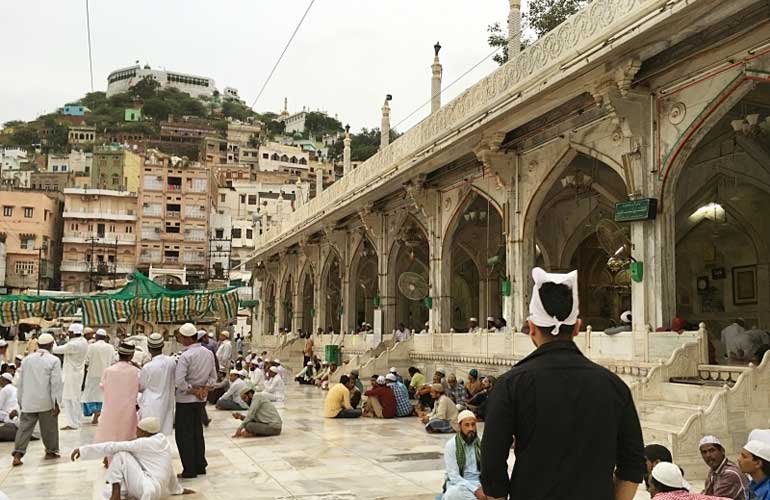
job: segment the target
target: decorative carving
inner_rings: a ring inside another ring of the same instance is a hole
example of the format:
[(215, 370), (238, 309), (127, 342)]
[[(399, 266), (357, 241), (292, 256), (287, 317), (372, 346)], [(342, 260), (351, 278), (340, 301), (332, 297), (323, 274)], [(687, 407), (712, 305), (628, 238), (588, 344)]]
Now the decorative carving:
[(406, 195), (406, 199), (411, 202), (414, 207), (420, 211), (425, 218), (429, 218), (425, 207), (424, 198), (425, 186), (424, 186), (426, 175), (421, 175), (416, 178), (408, 182), (403, 185)]
[(683, 122), (686, 116), (687, 109), (685, 104), (681, 102), (678, 102), (673, 104), (669, 112), (669, 120), (672, 125), (677, 125)]
[(495, 132), (482, 138), (478, 146), (474, 149), (474, 153), (484, 166), (488, 170), (495, 176), (498, 188), (503, 189), (512, 186), (512, 169), (507, 168), (509, 162), (506, 154), (500, 151), (501, 146), (506, 134), (503, 132)]
[(627, 60), (616, 69), (615, 74), (615, 80), (618, 88), (622, 96), (625, 97), (631, 88), (631, 85), (642, 64), (640, 59), (638, 57), (634, 57)]

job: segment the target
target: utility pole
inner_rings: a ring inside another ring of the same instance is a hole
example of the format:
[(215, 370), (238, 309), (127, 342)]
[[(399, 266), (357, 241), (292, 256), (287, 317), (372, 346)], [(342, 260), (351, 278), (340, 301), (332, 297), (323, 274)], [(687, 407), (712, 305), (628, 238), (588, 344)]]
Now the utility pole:
[(94, 254), (95, 250), (95, 244), (99, 238), (92, 236), (88, 238), (87, 237), (86, 242), (90, 243), (90, 255), (88, 261), (88, 291), (93, 293), (95, 286), (95, 270), (93, 264), (95, 256)]
[(42, 270), (42, 252), (43, 248), (42, 243), (41, 245), (38, 249), (38, 254), (37, 275), (38, 273), (37, 280), (37, 294), (39, 297), (40, 293), (41, 286)]
[(112, 271), (112, 288), (115, 289), (116, 287), (116, 275), (118, 263), (118, 235), (115, 236), (115, 241), (113, 249), (114, 259)]

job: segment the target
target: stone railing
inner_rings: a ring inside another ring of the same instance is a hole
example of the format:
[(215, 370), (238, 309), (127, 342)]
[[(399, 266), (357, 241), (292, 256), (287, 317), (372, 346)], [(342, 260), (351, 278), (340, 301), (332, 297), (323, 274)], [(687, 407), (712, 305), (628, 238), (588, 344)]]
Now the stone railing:
[(366, 360), (362, 365), (353, 365), (351, 362), (346, 365), (344, 370), (338, 370), (336, 375), (332, 381), (337, 382), (343, 373), (350, 373), (351, 369), (359, 369), (359, 374), (362, 379), (367, 379), (374, 374), (383, 375), (389, 372), (390, 367), (396, 367), (399, 373), (406, 374), (411, 361), (410, 354), (413, 349), (414, 335), (405, 341), (399, 342), (391, 347), (385, 349), (376, 356)]
[[(467, 133), (480, 127), (507, 106), (511, 105), (537, 84), (547, 81), (549, 86), (567, 78), (580, 67), (587, 54), (617, 48), (623, 36), (640, 36), (644, 29), (627, 30), (631, 26), (667, 4), (667, 0), (594, 0), (589, 6), (567, 19), (560, 25), (515, 56), (507, 63), (475, 84), (405, 133), (395, 141), (380, 151), (263, 234), (256, 242), (257, 255), (278, 244), (342, 206), (354, 202), (363, 194), (375, 189), (408, 168), (416, 157), (429, 151), (433, 154), (440, 149), (441, 144), (457, 136), (458, 132)], [(608, 45), (607, 41), (614, 38), (616, 43)]]
[(672, 453), (677, 463), (684, 467), (702, 467), (702, 461), (698, 448), (698, 442), (705, 435), (715, 435), (719, 437), (725, 448), (728, 457), (736, 457), (748, 438), (748, 434), (753, 428), (770, 428), (770, 354), (766, 353), (759, 366), (751, 365), (741, 373), (733, 387), (725, 386), (716, 395), (706, 409), (691, 416), (684, 425), (682, 430), (672, 437)]

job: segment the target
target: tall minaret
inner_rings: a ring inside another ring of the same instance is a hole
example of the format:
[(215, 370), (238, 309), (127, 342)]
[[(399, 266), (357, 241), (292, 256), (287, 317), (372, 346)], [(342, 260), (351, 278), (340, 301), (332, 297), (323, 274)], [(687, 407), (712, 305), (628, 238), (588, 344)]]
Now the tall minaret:
[(352, 141), (349, 133), (350, 127), (349, 125), (346, 125), (345, 130), (345, 136), (343, 142), (344, 146), (343, 153), (343, 175), (347, 175), (351, 172), (352, 168), (351, 149), (351, 145)]
[(392, 95), (387, 93), (385, 100), (382, 110), (381, 135), (381, 139), (380, 150), (388, 146), (390, 138), (390, 108), (389, 103), (392, 99)]
[(435, 55), (433, 63), (431, 66), (432, 71), (431, 88), (431, 114), (436, 112), (441, 106), (441, 97), (442, 75), (443, 71), (442, 66), (439, 60), (439, 52), (442, 47), (438, 41), (434, 46)]
[[(323, 190), (323, 173), (324, 169), (322, 168), (317, 168), (316, 171), (316, 180), (315, 178), (316, 186), (316, 196), (319, 196), (320, 194)], [(332, 166), (332, 173), (333, 171), (333, 164)]]
[(508, 31), (509, 35), (508, 44), (508, 54), (509, 60), (516, 56), (521, 51), (521, 0), (509, 0), (510, 7), (508, 21)]
[(281, 113), (281, 117), (285, 118), (289, 116), (288, 107), (288, 99), (286, 96), (284, 99), (284, 108), (282, 112)]

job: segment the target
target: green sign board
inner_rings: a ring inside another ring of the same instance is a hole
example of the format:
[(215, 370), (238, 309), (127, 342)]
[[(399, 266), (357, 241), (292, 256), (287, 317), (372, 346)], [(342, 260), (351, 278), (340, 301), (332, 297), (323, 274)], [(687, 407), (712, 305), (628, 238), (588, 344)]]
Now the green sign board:
[(644, 198), (634, 200), (619, 202), (615, 204), (614, 222), (626, 222), (654, 220), (657, 214), (657, 199), (651, 198)]

